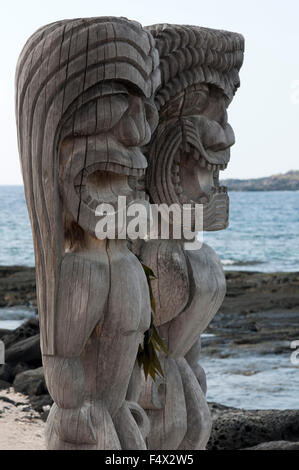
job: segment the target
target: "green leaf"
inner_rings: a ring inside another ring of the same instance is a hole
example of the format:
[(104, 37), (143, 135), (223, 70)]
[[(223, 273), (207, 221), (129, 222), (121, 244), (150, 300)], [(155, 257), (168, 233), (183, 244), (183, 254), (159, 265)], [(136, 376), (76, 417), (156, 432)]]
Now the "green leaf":
[(151, 268), (150, 268), (144, 264), (142, 262), (141, 264), (147, 277), (148, 278), (157, 279)]
[(151, 321), (149, 329), (145, 332), (144, 337), (143, 345), (139, 345), (137, 357), (138, 363), (140, 367), (143, 367), (146, 380), (149, 374), (155, 382), (156, 376), (157, 374), (164, 378), (164, 374), (159, 360), (158, 353), (162, 351), (166, 356), (168, 353), (167, 349), (159, 334), (159, 333), (154, 323), (154, 315), (156, 312), (156, 308), (155, 301), (152, 290), (151, 281), (157, 278), (151, 269), (140, 261), (145, 273), (147, 279), (152, 313), (151, 316)]

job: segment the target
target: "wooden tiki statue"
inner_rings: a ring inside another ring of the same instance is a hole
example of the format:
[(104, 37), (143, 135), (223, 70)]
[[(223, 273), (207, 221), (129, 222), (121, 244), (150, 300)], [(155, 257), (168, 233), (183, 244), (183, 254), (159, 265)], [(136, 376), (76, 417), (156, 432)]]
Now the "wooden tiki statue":
[(54, 402), (47, 421), (46, 438), (48, 449), (146, 449), (145, 438), (149, 429), (147, 416), (138, 403), (138, 374), (133, 373), (138, 347), (150, 323), (150, 302), (147, 281), (140, 263), (127, 246), (126, 240), (99, 240), (95, 234), (97, 205), (103, 202), (114, 204), (118, 195), (124, 195), (129, 202), (146, 198), (137, 180), (144, 178), (147, 161), (140, 148), (149, 142), (157, 121), (157, 111), (153, 103), (154, 91), (160, 83), (159, 59), (152, 36), (137, 23), (123, 18), (100, 17), (59, 21), (41, 28), (28, 40), (19, 58), (16, 75), (16, 108), (19, 148), (27, 203), (33, 232), (36, 263), (38, 305), (40, 321), (42, 355), (47, 385)]
[(225, 188), (219, 186), (219, 170), (224, 169), (229, 161), (229, 148), (234, 142), (234, 134), (228, 123), (226, 110), (239, 84), (238, 74), (243, 58), (243, 38), (238, 34), (190, 26), (156, 25), (145, 28), (124, 18), (100, 17), (55, 22), (40, 29), (28, 40), (19, 58), (16, 75), (16, 108), (19, 148), (27, 203), (34, 239), (42, 355), (47, 385), (54, 402), (47, 421), (46, 438), (48, 449), (204, 449), (210, 434), (211, 421), (205, 397), (205, 375), (198, 363), (201, 335), (221, 305), (225, 292), (225, 280), (220, 261), (212, 249), (205, 245), (198, 250), (187, 250), (184, 237), (165, 240), (161, 238), (135, 244), (133, 252), (158, 276), (152, 285), (156, 306), (156, 324), (168, 350), (168, 355), (159, 354), (165, 377), (156, 381), (145, 380), (136, 361), (138, 348), (151, 321), (151, 307), (148, 283), (141, 263), (128, 247), (126, 238), (117, 236), (102, 240), (98, 235), (99, 204), (108, 204), (117, 212), (118, 196), (125, 196), (127, 206), (137, 201), (146, 204), (147, 199), (156, 204), (190, 204), (194, 223), (193, 205), (202, 203), (204, 230), (220, 230), (228, 225), (228, 197)]
[[(234, 142), (234, 134), (227, 120), (227, 108), (239, 84), (239, 71), (243, 58), (244, 40), (239, 34), (191, 26), (169, 25), (165, 24), (146, 27), (155, 39), (159, 53), (162, 86), (157, 91), (155, 102), (159, 113), (159, 124), (146, 151), (149, 163), (147, 174), (147, 189), (152, 202), (169, 206), (175, 204), (182, 208), (184, 204), (190, 204), (192, 214), (196, 203), (203, 205), (203, 230), (219, 230), (227, 227), (229, 202), (226, 188), (219, 185), (219, 171), (225, 169), (230, 159), (230, 147)], [(220, 261), (212, 249), (205, 244), (198, 250), (186, 250), (183, 235), (181, 240), (153, 240), (139, 245), (139, 254), (143, 262), (152, 269), (158, 279), (151, 283), (156, 304), (156, 322), (160, 334), (168, 349), (168, 357), (161, 355), (165, 379), (154, 383), (151, 379), (144, 381), (140, 403), (146, 410), (150, 420), (150, 432), (147, 440), (149, 449), (204, 449), (211, 432), (211, 418), (205, 398), (206, 384), (204, 371), (198, 363), (200, 352), (200, 336), (219, 309), (225, 294), (225, 279)]]

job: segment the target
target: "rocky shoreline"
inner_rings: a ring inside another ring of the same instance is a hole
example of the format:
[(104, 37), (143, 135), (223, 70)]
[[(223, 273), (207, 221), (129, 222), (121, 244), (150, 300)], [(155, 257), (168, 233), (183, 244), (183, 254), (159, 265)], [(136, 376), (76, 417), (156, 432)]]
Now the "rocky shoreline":
[(271, 353), (277, 354), (290, 352), (290, 342), (299, 339), (299, 273), (271, 273), (226, 271), (227, 289), (226, 297), (219, 311), (209, 326), (206, 332), (214, 335), (212, 340), (207, 341), (203, 338), (203, 350), (206, 355), (224, 355), (232, 351), (253, 350), (257, 353), (264, 354)]
[(268, 177), (249, 179), (227, 179), (220, 182), (228, 187), (228, 191), (299, 191), (299, 170), (292, 170), (284, 174), (280, 174), (274, 175)]
[[(290, 351), (290, 342), (299, 339), (299, 273), (269, 273), (227, 271), (227, 296), (219, 312), (207, 330), (212, 337), (203, 337), (203, 356), (212, 357), (226, 357), (238, 351), (254, 351), (260, 354), (284, 354)], [(299, 449), (299, 410), (243, 410), (228, 407), (214, 403), (210, 403), (213, 420), (213, 430), (208, 446), (210, 450), (227, 450), (252, 449), (256, 450), (275, 449)], [(13, 331), (0, 328), (0, 338), (6, 345), (6, 364), (0, 367), (0, 423), (5, 421), (5, 405), (18, 408), (18, 402), (10, 398), (9, 390), (27, 397), (28, 414), (37, 413), (41, 420), (46, 419), (52, 400), (48, 393), (44, 379), (39, 342), (39, 326), (37, 317), (30, 319)], [(35, 278), (34, 268), (14, 267), (0, 267), (0, 307), (25, 306), (36, 309)]]

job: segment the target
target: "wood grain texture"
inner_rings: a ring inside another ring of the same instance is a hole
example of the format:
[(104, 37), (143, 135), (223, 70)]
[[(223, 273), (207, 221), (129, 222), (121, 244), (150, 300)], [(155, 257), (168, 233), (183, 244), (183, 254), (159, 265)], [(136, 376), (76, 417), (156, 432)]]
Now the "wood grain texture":
[(149, 427), (147, 415), (138, 404), (141, 377), (134, 373), (138, 348), (150, 323), (150, 302), (147, 281), (140, 263), (128, 248), (126, 240), (98, 239), (96, 232), (97, 222), (97, 206), (103, 202), (115, 204), (119, 195), (127, 196), (128, 204), (136, 199), (145, 201), (145, 193), (138, 188), (138, 179), (145, 176), (147, 161), (139, 148), (148, 143), (157, 121), (155, 107), (149, 104), (160, 81), (159, 59), (152, 36), (137, 23), (123, 18), (104, 17), (60, 21), (39, 29), (27, 42), (19, 58), (16, 75), (16, 108), (19, 146), (26, 197), (33, 232), (37, 274), (37, 291), (43, 361), (48, 388), (54, 401), (47, 424), (46, 438), (48, 449), (144, 449)]
[[(196, 205), (200, 204), (203, 208), (202, 230), (219, 230), (227, 227), (229, 201), (226, 188), (219, 186), (219, 172), (227, 167), (230, 157), (230, 148), (234, 142), (234, 134), (227, 120), (227, 108), (239, 84), (239, 71), (243, 58), (244, 40), (239, 34), (193, 26), (160, 24), (147, 27), (155, 39), (160, 58), (161, 86), (156, 92), (155, 101), (159, 114), (159, 124), (146, 150), (149, 166), (147, 170), (146, 187), (152, 201), (157, 204), (176, 205), (183, 210), (187, 203), (190, 207), (192, 231), (196, 228)], [(147, 410), (151, 425), (148, 441), (149, 449), (204, 449), (211, 431), (211, 419), (205, 398), (206, 388), (206, 376), (198, 362), (200, 358), (200, 337), (219, 308), (225, 295), (225, 279), (220, 261), (211, 248), (204, 244), (200, 249), (186, 250), (184, 230), (178, 240), (173, 231), (172, 240), (161, 239), (163, 232), (161, 225), (158, 231), (160, 239), (136, 244), (135, 249), (144, 263), (152, 269), (158, 279), (151, 282), (157, 309), (155, 320), (160, 334), (168, 350), (168, 356), (159, 355), (164, 367), (164, 385), (144, 382), (139, 401)], [(159, 388), (164, 391), (164, 399), (157, 400)]]
[[(186, 399), (181, 375), (175, 360), (171, 358), (167, 359), (161, 357), (161, 362), (163, 369), (165, 380), (165, 385), (162, 389), (164, 401), (164, 407), (155, 410), (153, 406), (148, 407), (147, 411), (150, 422), (150, 432), (147, 439), (149, 449), (157, 449), (166, 450), (177, 449), (183, 440), (188, 428), (188, 420), (186, 404)], [(159, 383), (152, 383), (153, 388), (160, 387)], [(148, 380), (151, 381), (150, 377)]]
[[(126, 198), (126, 209), (136, 201), (148, 208), (148, 201), (169, 206), (175, 203), (181, 210), (186, 202), (191, 208), (191, 229), (195, 228), (197, 204), (203, 204), (203, 229), (220, 230), (228, 225), (228, 196), (225, 188), (219, 185), (219, 172), (227, 166), (235, 136), (227, 120), (227, 108), (239, 84), (239, 71), (243, 58), (244, 40), (239, 34), (185, 25), (154, 25), (146, 28), (125, 18), (99, 17), (59, 21), (41, 28), (29, 38), (20, 55), (16, 72), (16, 113), (19, 149), (26, 199), (33, 232), (37, 279), (37, 293), (43, 361), (47, 385), (54, 402), (46, 426), (47, 449), (75, 450), (126, 449), (203, 449), (209, 437), (211, 423), (205, 398), (206, 384), (204, 372), (198, 363), (200, 352), (200, 336), (219, 308), (225, 292), (225, 281), (220, 263), (214, 252), (204, 244), (200, 250), (188, 251), (184, 243), (187, 237), (180, 228), (180, 238), (163, 239), (160, 225), (157, 240), (132, 242), (129, 250), (127, 240), (112, 234), (107, 238), (99, 235), (104, 216), (98, 205), (108, 204), (116, 214), (119, 195)], [(159, 354), (165, 377), (156, 381), (146, 380), (136, 361), (138, 349), (150, 324), (151, 308), (148, 283), (142, 265), (133, 252), (157, 275), (151, 286), (156, 302), (156, 325), (168, 348), (168, 356)], [(116, 230), (128, 228), (121, 219), (117, 219)], [(173, 219), (168, 228), (173, 229)]]

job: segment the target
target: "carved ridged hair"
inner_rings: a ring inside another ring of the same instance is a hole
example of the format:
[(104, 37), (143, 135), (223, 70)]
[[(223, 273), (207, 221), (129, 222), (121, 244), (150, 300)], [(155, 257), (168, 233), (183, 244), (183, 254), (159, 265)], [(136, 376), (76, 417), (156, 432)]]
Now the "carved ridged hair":
[(193, 26), (162, 24), (145, 27), (155, 39), (160, 58), (161, 80), (162, 84), (156, 95), (156, 102), (158, 109), (160, 108), (173, 97), (191, 85), (202, 83), (214, 85), (223, 90), (230, 101), (240, 84), (239, 71), (243, 61), (244, 41), (243, 35), (236, 33)]
[(33, 230), (37, 272), (38, 288), (37, 296), (42, 330), (46, 333), (42, 339), (42, 349), (44, 354), (54, 354), (54, 318), (56, 294), (59, 275), (60, 263), (64, 248), (63, 240), (59, 239), (62, 229), (62, 211), (58, 186), (58, 151), (60, 143), (65, 136), (60, 132), (68, 117), (91, 99), (95, 99), (97, 85), (105, 81), (121, 81), (129, 84), (146, 97), (150, 97), (160, 83), (159, 60), (152, 36), (137, 23), (124, 18), (101, 17), (60, 21), (44, 26), (32, 35), (26, 44), (19, 58), (16, 74), (16, 112), (19, 150), (21, 161), (27, 204)]

